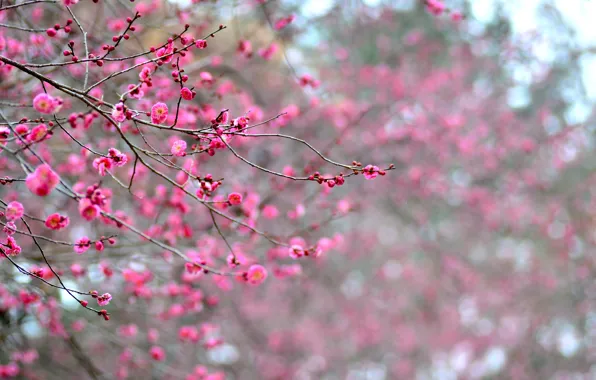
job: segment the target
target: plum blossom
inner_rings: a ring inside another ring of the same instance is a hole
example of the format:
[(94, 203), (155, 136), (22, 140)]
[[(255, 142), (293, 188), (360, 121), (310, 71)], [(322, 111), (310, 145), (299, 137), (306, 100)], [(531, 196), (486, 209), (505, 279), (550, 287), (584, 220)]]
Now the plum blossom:
[(45, 139), (50, 137), (47, 126), (44, 124), (40, 124), (33, 128), (29, 134), (27, 135), (26, 140), (29, 144), (42, 141)]
[(180, 91), (180, 96), (185, 100), (192, 100), (195, 96), (196, 95), (193, 91), (186, 87), (183, 87)]
[(100, 214), (100, 209), (98, 205), (92, 203), (89, 198), (84, 198), (79, 201), (78, 209), (81, 216), (87, 221), (91, 221), (97, 218)]
[(3, 232), (4, 232), (8, 235), (14, 235), (16, 232), (17, 231), (15, 222), (10, 221), (8, 223), (7, 221), (5, 225), (3, 228)]
[(112, 161), (114, 165), (114, 166), (119, 167), (124, 166), (128, 161), (128, 157), (124, 154), (122, 153), (118, 150), (114, 148), (110, 148), (108, 151), (108, 155), (109, 157)]
[(186, 155), (185, 151), (187, 147), (187, 143), (183, 140), (176, 140), (172, 145), (171, 149), (171, 153), (175, 156), (181, 157)]
[(263, 282), (264, 282), (267, 277), (268, 274), (266, 269), (263, 266), (256, 264), (250, 266), (246, 274), (246, 278), (249, 284), (254, 285), (259, 285)]
[(65, 228), (69, 225), (69, 218), (66, 216), (61, 215), (57, 213), (55, 213), (48, 216), (45, 222), (45, 226), (53, 230), (59, 230)]
[(303, 247), (299, 245), (295, 244), (289, 248), (289, 256), (294, 259), (297, 259), (303, 256), (304, 256), (305, 252)]
[(105, 293), (100, 296), (97, 297), (97, 301), (99, 306), (105, 306), (109, 304), (109, 303), (112, 299), (112, 297), (110, 293)]
[(7, 204), (5, 211), (5, 218), (9, 221), (13, 221), (20, 218), (24, 215), (24, 208), (23, 206), (20, 202), (14, 201)]
[(165, 353), (164, 349), (158, 346), (152, 346), (149, 351), (151, 357), (156, 361), (163, 361), (165, 358)]
[(173, 42), (169, 42), (167, 46), (161, 48), (156, 51), (156, 56), (160, 58), (162, 62), (166, 63), (170, 62), (173, 58), (172, 54), (174, 50), (174, 46)]
[(51, 168), (48, 164), (42, 164), (36, 168), (34, 172), (29, 174), (26, 179), (25, 183), (28, 189), (33, 193), (37, 195), (42, 197), (46, 196), (57, 186), (60, 181), (59, 177)]
[(43, 114), (50, 114), (58, 112), (61, 106), (62, 101), (58, 98), (55, 98), (48, 94), (44, 93), (39, 93), (33, 100), (33, 106), (35, 110)]
[(161, 102), (157, 102), (159, 103), (154, 104), (151, 109), (151, 119), (152, 123), (157, 124), (161, 124), (165, 122), (168, 116), (168, 108), (166, 104)]
[(106, 157), (98, 157), (92, 162), (93, 166), (98, 172), (101, 176), (105, 176), (108, 170), (109, 171), (112, 167), (112, 161), (110, 158)]
[(242, 195), (236, 192), (235, 192), (228, 194), (228, 202), (232, 205), (238, 205), (242, 203)]
[(363, 170), (363, 174), (366, 180), (371, 180), (377, 177), (379, 173), (379, 167), (371, 165), (367, 165)]
[(124, 121), (126, 119), (125, 108), (124, 104), (122, 102), (118, 102), (114, 107), (111, 114), (112, 118), (116, 121), (120, 123)]
[(13, 256), (15, 256), (21, 253), (21, 248), (17, 243), (15, 239), (11, 236), (7, 236), (5, 243), (2, 246), (2, 248), (6, 254)]
[(443, 3), (439, 0), (427, 0), (426, 3), (427, 8), (432, 14), (437, 15), (437, 16), (442, 14), (446, 9), (445, 4)]
[(88, 237), (85, 236), (80, 239), (76, 242), (74, 246), (74, 250), (77, 254), (81, 254), (85, 252), (89, 249), (91, 242)]

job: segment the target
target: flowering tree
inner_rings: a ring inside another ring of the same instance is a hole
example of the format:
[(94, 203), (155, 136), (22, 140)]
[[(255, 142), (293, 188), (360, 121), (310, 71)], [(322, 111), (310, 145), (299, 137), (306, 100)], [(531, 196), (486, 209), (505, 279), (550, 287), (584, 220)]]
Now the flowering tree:
[[(463, 14), (439, 1), (422, 1), (405, 19), (395, 10), (340, 4), (321, 17), (306, 20), (292, 2), (195, 2), (188, 8), (160, 0), (133, 2), (28, 0), (0, 2), (0, 171), (2, 213), (0, 308), (0, 377), (69, 378), (257, 379), (320, 378), (327, 374), (356, 378), (483, 377), (499, 374), (518, 379), (590, 371), (588, 336), (592, 308), (589, 287), (595, 264), (587, 252), (592, 245), (590, 147), (585, 126), (564, 123), (562, 98), (538, 96), (561, 84), (560, 70), (532, 58), (521, 41), (496, 38), (490, 30), (468, 42)], [(515, 111), (508, 102), (511, 79), (504, 67), (524, 58), (535, 64), (531, 104)], [(314, 47), (299, 43), (312, 29), (329, 38)]]

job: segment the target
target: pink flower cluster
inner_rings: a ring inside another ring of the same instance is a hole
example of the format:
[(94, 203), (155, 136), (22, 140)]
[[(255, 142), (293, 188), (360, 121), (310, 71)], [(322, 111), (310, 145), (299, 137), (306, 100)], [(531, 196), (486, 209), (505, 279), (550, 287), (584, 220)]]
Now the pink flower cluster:
[(128, 157), (115, 148), (111, 148), (108, 152), (108, 155), (96, 158), (93, 162), (93, 166), (98, 172), (101, 176), (105, 176), (108, 170), (112, 169), (112, 167), (120, 167), (125, 165), (128, 161)]
[(60, 181), (59, 177), (51, 168), (48, 164), (42, 164), (36, 168), (34, 172), (28, 175), (25, 182), (28, 189), (34, 194), (42, 197), (46, 196), (57, 186)]

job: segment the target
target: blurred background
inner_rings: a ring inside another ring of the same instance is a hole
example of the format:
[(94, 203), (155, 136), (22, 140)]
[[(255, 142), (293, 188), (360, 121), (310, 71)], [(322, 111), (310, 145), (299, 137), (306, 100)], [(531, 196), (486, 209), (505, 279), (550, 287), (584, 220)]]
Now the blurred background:
[[(595, 155), (594, 146), (596, 86), (596, 2), (588, 0), (444, 1), (445, 10), (438, 15), (423, 1), (378, 0), (232, 1), (115, 2), (102, 5), (100, 17), (92, 4), (81, 4), (74, 8), (85, 23), (104, 16), (108, 28), (136, 8), (147, 17), (138, 35), (140, 47), (157, 46), (188, 22), (194, 37), (210, 33), (219, 23), (228, 26), (202, 51), (191, 54), (183, 66), (199, 90), (197, 100), (203, 111), (181, 110), (181, 127), (209, 121), (206, 104), (214, 109), (229, 108), (234, 118), (250, 110), (255, 123), (285, 112), (290, 114), (263, 126), (259, 131), (291, 135), (306, 140), (337, 162), (394, 165), (396, 169), (369, 181), (358, 175), (337, 188), (284, 181), (248, 167), (225, 150), (211, 158), (197, 158), (200, 173), (226, 178), (226, 189), (244, 192), (246, 201), (234, 215), (277, 237), (318, 245), (324, 252), (319, 260), (289, 260), (286, 247), (276, 247), (223, 219), (219, 222), (244, 263), (262, 263), (270, 276), (261, 287), (248, 287), (232, 278), (213, 276), (188, 279), (182, 265), (152, 244), (121, 234), (119, 244), (103, 253), (83, 257), (49, 248), (55, 263), (70, 275), (74, 264), (84, 266), (85, 273), (68, 278), (67, 284), (83, 289), (100, 288), (113, 294), (110, 323), (95, 318), (62, 293), (48, 289), (2, 263), (5, 301), (16, 284), (34, 285), (58, 300), (59, 321), (65, 332), (107, 378), (201, 379), (197, 365), (228, 379), (596, 379), (596, 282)], [(150, 231), (181, 250), (195, 252), (225, 268), (227, 249), (214, 231), (208, 213), (178, 211), (174, 193), (162, 196), (155, 188), (161, 182), (147, 174), (139, 179), (151, 207), (112, 185), (114, 206), (141, 228)], [(40, 357), (24, 378), (75, 378), (79, 364), (71, 344), (56, 344), (56, 333), (25, 311), (21, 314), (6, 311), (7, 323), (2, 327), (4, 355), (35, 349)], [(337, 170), (292, 140), (238, 138), (237, 152), (268, 169), (335, 175)], [(110, 233), (114, 226), (78, 224), (69, 228), (70, 239)], [(90, 141), (108, 149), (115, 135), (98, 126)], [(109, 100), (134, 80), (134, 75), (101, 90)], [(200, 329), (203, 345), (190, 344), (181, 331), (186, 325)], [(157, 343), (166, 350), (167, 360), (154, 364), (146, 351)], [(93, 174), (60, 169), (65, 177), (91, 184)], [(211, 72), (217, 83), (207, 89), (198, 82), (200, 72)], [(168, 139), (163, 134), (148, 132), (147, 138), (158, 147)], [(58, 207), (76, 215), (76, 207), (54, 203), (45, 213)], [(298, 83), (307, 73), (318, 83), (304, 86)], [(73, 69), (67, 81), (80, 81), (82, 71)], [(179, 231), (183, 223), (195, 230), (190, 238)], [(161, 96), (168, 100), (165, 69)], [(0, 189), (4, 200), (18, 195), (5, 189)], [(287, 25), (279, 29), (279, 20), (294, 15)], [(74, 148), (55, 161), (66, 163)], [(208, 337), (221, 340), (209, 348)], [(23, 255), (34, 264), (40, 259)], [(130, 44), (130, 54), (140, 49)]]

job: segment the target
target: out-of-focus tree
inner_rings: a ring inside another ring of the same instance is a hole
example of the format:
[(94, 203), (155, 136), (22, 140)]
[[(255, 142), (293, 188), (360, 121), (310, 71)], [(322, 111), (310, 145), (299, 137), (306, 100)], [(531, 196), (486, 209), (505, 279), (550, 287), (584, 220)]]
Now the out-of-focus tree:
[[(585, 113), (580, 123), (570, 118), (589, 104), (575, 59), (590, 52), (574, 43), (574, 33), (554, 6), (544, 3), (544, 24), (532, 34), (519, 34), (505, 4), (487, 24), (472, 18), (474, 3), (453, 1), (385, 2), (346, 1), (305, 4), (294, 1), (193, 1), (189, 6), (158, 0), (129, 2), (28, 0), (0, 2), (0, 178), (3, 233), (0, 239), (0, 378), (65, 378), (256, 379), (562, 378), (593, 375), (594, 271), (593, 114)], [(555, 53), (555, 59), (542, 59), (538, 45)], [(553, 41), (551, 27), (561, 36)]]

